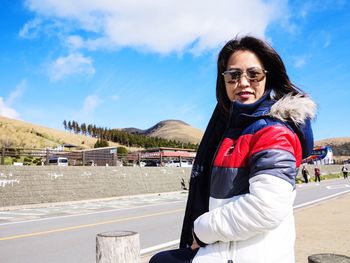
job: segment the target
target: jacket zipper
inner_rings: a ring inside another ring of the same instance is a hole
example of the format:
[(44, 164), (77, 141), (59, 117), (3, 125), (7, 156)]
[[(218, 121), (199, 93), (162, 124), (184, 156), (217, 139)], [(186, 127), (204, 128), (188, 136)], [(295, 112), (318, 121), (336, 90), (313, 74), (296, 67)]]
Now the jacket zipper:
[(234, 263), (235, 256), (236, 252), (236, 241), (230, 241), (229, 244), (228, 252), (229, 256), (229, 258), (227, 262), (228, 263)]
[[(216, 148), (215, 151), (215, 152), (211, 161), (209, 172), (209, 179), (208, 181), (209, 185), (209, 189), (210, 189), (211, 179), (213, 167), (213, 165), (215, 161), (217, 154), (222, 143), (225, 138), (225, 135), (227, 131), (228, 127), (226, 127), (224, 132), (220, 139), (219, 143)], [(209, 191), (209, 198), (210, 196), (210, 190)]]

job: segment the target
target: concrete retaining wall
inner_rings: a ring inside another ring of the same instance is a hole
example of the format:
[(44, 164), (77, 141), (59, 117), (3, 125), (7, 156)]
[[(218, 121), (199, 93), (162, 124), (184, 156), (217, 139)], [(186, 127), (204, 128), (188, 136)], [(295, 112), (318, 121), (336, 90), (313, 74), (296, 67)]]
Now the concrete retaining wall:
[[(143, 167), (89, 167), (69, 167), (47, 166), (0, 166), (0, 207), (12, 206), (30, 204), (71, 201), (104, 198), (151, 193), (156, 193), (178, 191), (182, 190), (181, 183), (183, 178), (187, 188), (189, 179), (191, 168)], [(335, 173), (341, 173), (341, 165), (325, 165), (320, 167), (322, 174)], [(307, 165), (311, 177), (313, 175), (313, 165)]]
[(122, 196), (162, 192), (179, 191), (182, 189), (181, 184), (183, 178), (187, 188), (191, 169), (187, 168), (133, 167), (69, 167), (47, 166), (0, 166), (0, 207), (30, 204), (71, 201)]

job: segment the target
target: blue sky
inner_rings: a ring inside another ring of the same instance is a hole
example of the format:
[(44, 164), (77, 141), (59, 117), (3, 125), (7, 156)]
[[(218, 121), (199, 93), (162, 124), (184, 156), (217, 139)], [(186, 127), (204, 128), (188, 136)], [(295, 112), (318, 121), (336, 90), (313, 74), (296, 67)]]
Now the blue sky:
[(294, 1), (228, 0), (161, 0), (89, 0), (84, 1), (66, 0), (1, 0), (0, 5), (0, 69), (0, 115), (54, 128), (63, 129), (62, 120), (74, 120), (109, 128), (137, 127), (143, 129), (148, 128), (162, 120), (171, 119), (183, 120), (193, 126), (204, 130), (216, 103), (215, 96), (216, 61), (218, 51), (226, 41), (237, 35), (251, 34), (266, 39), (279, 52), (285, 63), (290, 77), (295, 84), (311, 95), (318, 105), (318, 115), (313, 124), (315, 139), (350, 136), (350, 123), (348, 115), (350, 111), (350, 1), (323, 0), (319, 1), (298, 0)]

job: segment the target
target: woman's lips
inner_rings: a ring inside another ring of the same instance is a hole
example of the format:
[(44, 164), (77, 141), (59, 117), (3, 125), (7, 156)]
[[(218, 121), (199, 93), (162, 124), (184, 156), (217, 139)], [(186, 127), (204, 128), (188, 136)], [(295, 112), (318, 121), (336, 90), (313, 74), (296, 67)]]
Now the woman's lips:
[(246, 91), (243, 91), (236, 94), (239, 98), (240, 98), (245, 100), (250, 98), (254, 93)]

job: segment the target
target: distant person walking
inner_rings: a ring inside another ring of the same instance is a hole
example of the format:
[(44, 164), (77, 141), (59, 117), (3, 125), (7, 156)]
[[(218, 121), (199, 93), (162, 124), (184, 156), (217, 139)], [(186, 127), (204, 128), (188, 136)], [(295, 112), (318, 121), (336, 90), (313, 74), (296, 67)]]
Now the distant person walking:
[(346, 165), (344, 164), (342, 168), (342, 172), (343, 172), (344, 179), (348, 178), (348, 169)]
[(318, 182), (316, 181), (320, 182), (321, 181), (320, 174), (321, 176), (320, 168), (317, 166), (316, 165), (314, 169), (315, 177), (315, 182)]
[(302, 175), (304, 179), (304, 182), (307, 183), (308, 183), (309, 179), (309, 172), (306, 167), (307, 166), (303, 165), (302, 170)]

